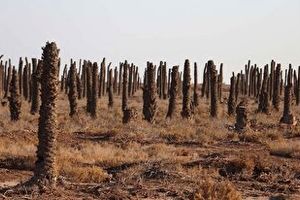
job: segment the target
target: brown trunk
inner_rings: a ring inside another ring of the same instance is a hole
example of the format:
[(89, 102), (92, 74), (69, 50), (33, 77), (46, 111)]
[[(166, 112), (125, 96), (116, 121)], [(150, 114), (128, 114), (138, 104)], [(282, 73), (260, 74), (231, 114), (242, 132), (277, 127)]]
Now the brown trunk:
[[(220, 70), (218, 78), (218, 96), (220, 103), (222, 100), (222, 94), (223, 86), (222, 88), (223, 84), (223, 63), (221, 63), (220, 68)], [(244, 86), (244, 83), (243, 84)]]
[(122, 67), (123, 69), (123, 65), (124, 64), (120, 63), (119, 68), (119, 80), (118, 91), (118, 95), (122, 94), (121, 93), (122, 87), (122, 69), (123, 71)]
[(9, 102), (10, 112), (11, 121), (17, 121), (20, 119), (21, 107), (21, 102), (19, 93), (18, 88), (18, 80), (17, 73), (14, 67), (12, 71), (12, 76), (11, 81), (9, 87), (10, 95), (8, 98)]
[(91, 113), (92, 101), (92, 70), (90, 64), (91, 63), (87, 63), (85, 68), (86, 70), (86, 96), (87, 94), (86, 103), (86, 109), (87, 113)]
[(171, 77), (172, 75), (170, 90), (170, 94), (168, 110), (166, 118), (172, 118), (176, 110), (177, 101), (178, 91), (179, 87), (178, 89), (179, 79), (178, 66), (174, 66), (172, 69)]
[(277, 65), (274, 78), (273, 96), (272, 103), (274, 107), (277, 111), (279, 111), (280, 95), (280, 78), (281, 70), (281, 66), (282, 65), (278, 64)]
[(228, 115), (233, 115), (235, 111), (235, 86), (236, 82), (235, 84), (235, 79), (234, 72), (230, 80), (230, 91), (228, 101)]
[(238, 131), (244, 131), (247, 126), (248, 121), (247, 116), (247, 106), (245, 102), (243, 101), (241, 102), (240, 102), (236, 109), (236, 120), (235, 129)]
[(91, 98), (91, 116), (94, 118), (98, 117), (97, 116), (97, 99), (98, 95), (97, 95), (98, 90), (97, 86), (98, 80), (98, 66), (96, 62), (94, 62), (92, 66), (92, 81)]
[[(111, 108), (112, 108), (114, 103), (113, 100), (113, 80), (114, 82), (112, 74), (112, 68), (109, 72), (109, 76), (108, 91), (109, 98), (108, 107)], [(116, 75), (115, 78), (116, 80)]]
[(59, 51), (55, 43), (47, 43), (43, 49), (43, 53), (42, 57), (43, 61), (43, 66), (41, 78), (41, 95), (42, 105), (41, 103), (38, 131), (38, 138), (39, 140), (37, 148), (37, 158), (35, 166), (33, 181), (40, 185), (45, 186), (55, 186), (57, 178), (56, 163), (56, 153), (57, 145), (56, 141), (57, 133), (57, 124), (56, 105), (58, 89), (58, 57)]
[(211, 90), (211, 99), (210, 112), (210, 116), (213, 117), (217, 117), (218, 113), (217, 95), (217, 72), (215, 68), (217, 66), (215, 66), (213, 61), (209, 61), (208, 64), (210, 71), (210, 76), (211, 82), (210, 80)]
[(43, 65), (41, 60), (39, 60), (36, 69), (33, 71), (32, 76), (32, 95), (31, 110), (31, 114), (33, 114), (33, 115), (37, 113), (39, 109), (40, 103), (40, 90), (41, 80), (41, 76)]
[(195, 61), (194, 66), (194, 90), (193, 103), (196, 108), (199, 104), (198, 93), (198, 77), (197, 68), (197, 64)]
[(143, 91), (143, 101), (144, 99), (143, 109), (144, 119), (151, 123), (154, 123), (157, 110), (156, 94), (155, 75), (155, 71), (154, 67), (152, 63), (150, 63), (147, 67), (147, 84)]
[(122, 93), (122, 111), (123, 111), (128, 108), (128, 90), (127, 86), (128, 82), (127, 83), (128, 79), (128, 65), (126, 60), (125, 63), (123, 65), (123, 82), (122, 86), (123, 84)]
[(206, 83), (207, 78), (206, 80), (207, 70), (207, 65), (206, 63), (203, 71), (203, 81), (201, 91), (201, 97), (204, 97), (206, 93), (206, 85), (207, 81)]
[(68, 99), (69, 99), (70, 110), (69, 115), (72, 117), (78, 113), (77, 104), (77, 97), (78, 99), (77, 90), (77, 83), (76, 85), (77, 80), (75, 79), (77, 79), (76, 65), (75, 63), (71, 63), (71, 65), (69, 73), (68, 87), (69, 87)]
[(183, 94), (182, 107), (181, 116), (185, 119), (191, 119), (192, 115), (192, 109), (191, 111), (192, 106), (191, 101), (191, 85), (190, 80), (191, 82), (190, 68), (190, 64), (188, 58), (186, 61), (185, 59), (184, 70), (183, 78), (182, 93)]

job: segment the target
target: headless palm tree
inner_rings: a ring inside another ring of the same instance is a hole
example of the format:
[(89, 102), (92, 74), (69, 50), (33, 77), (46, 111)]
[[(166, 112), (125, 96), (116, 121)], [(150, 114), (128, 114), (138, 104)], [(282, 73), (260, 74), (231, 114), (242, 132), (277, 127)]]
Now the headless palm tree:
[(55, 167), (56, 165), (56, 138), (57, 134), (56, 127), (56, 103), (58, 87), (58, 70), (59, 50), (54, 42), (50, 43), (48, 41), (43, 49), (43, 53), (42, 58), (43, 62), (43, 66), (41, 78), (43, 80), (41, 83), (41, 98), (42, 102), (39, 113), (38, 138), (39, 141), (37, 149), (37, 160), (35, 166), (33, 181), (39, 185), (44, 186), (55, 186), (56, 184), (57, 175)]

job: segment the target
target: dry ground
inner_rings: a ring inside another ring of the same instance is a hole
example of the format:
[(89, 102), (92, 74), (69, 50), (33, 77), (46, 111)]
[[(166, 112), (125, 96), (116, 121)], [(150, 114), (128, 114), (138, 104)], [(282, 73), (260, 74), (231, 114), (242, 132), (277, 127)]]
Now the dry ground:
[[(219, 105), (219, 119), (213, 119), (209, 117), (209, 102), (205, 99), (201, 99), (193, 120), (189, 121), (182, 120), (179, 115), (181, 107), (179, 103), (176, 117), (171, 121), (165, 119), (168, 104), (168, 100), (158, 100), (158, 113), (156, 123), (152, 125), (142, 120), (142, 99), (141, 92), (130, 99), (130, 105), (137, 108), (139, 112), (139, 117), (136, 121), (123, 126), (121, 119), (120, 97), (115, 97), (115, 104), (113, 109), (107, 109), (107, 96), (98, 101), (98, 118), (94, 120), (85, 114), (85, 100), (79, 101), (80, 114), (72, 120), (68, 115), (69, 106), (66, 95), (60, 93), (58, 105), (58, 157), (57, 166), (60, 176), (60, 184), (56, 191), (49, 191), (42, 194), (31, 193), (19, 195), (12, 195), (9, 191), (1, 195), (0, 198), (6, 199), (208, 199), (210, 195), (215, 199), (300, 199), (300, 122), (296, 127), (290, 128), (278, 124), (282, 112), (272, 111), (271, 115), (258, 114), (254, 113), (257, 106), (254, 100), (250, 100), (249, 109), (250, 129), (245, 133), (239, 134), (232, 130), (236, 118), (227, 116), (225, 103)], [(37, 131), (38, 115), (32, 116), (29, 112), (29, 104), (23, 100), (22, 109), (22, 116), (20, 122), (10, 122), (8, 107), (0, 107), (0, 187), (6, 187), (25, 181), (31, 176), (34, 165), (37, 140)], [(300, 119), (300, 107), (293, 106), (293, 112)]]

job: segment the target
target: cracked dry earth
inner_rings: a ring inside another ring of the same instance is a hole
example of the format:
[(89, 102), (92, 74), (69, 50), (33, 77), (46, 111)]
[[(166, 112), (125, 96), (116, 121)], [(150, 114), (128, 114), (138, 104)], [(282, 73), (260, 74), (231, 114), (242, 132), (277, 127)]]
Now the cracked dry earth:
[[(85, 101), (81, 100), (79, 104), (79, 116), (73, 119), (69, 119), (67, 96), (60, 93), (58, 107), (58, 148), (57, 169), (59, 173), (58, 188), (41, 193), (33, 193), (16, 194), (9, 190), (1, 194), (0, 198), (5, 199), (209, 199), (209, 193), (227, 191), (228, 194), (216, 195), (214, 199), (300, 199), (300, 123), (294, 127), (285, 127), (278, 124), (280, 117), (282, 113), (273, 111), (271, 115), (257, 114), (255, 110), (257, 105), (253, 99), (249, 105), (250, 109), (249, 117), (250, 123), (248, 132), (239, 134), (232, 130), (235, 119), (226, 115), (226, 103), (221, 104), (218, 119), (211, 119), (208, 114), (209, 107), (207, 99), (201, 99), (193, 120), (184, 122), (179, 116), (181, 105), (178, 105), (178, 114), (172, 122), (165, 119), (168, 102), (160, 99), (156, 123), (152, 125), (142, 120), (141, 112), (142, 108), (142, 101), (141, 92), (130, 99), (130, 106), (135, 107), (140, 112), (137, 120), (127, 125), (122, 124), (119, 96), (113, 109), (107, 109), (108, 99), (102, 98), (98, 103), (98, 118), (93, 120), (84, 113)], [(8, 120), (9, 113), (7, 107), (1, 107), (0, 112), (0, 183), (1, 188), (8, 188), (25, 181), (31, 177), (34, 166), (37, 137), (37, 126), (38, 116), (33, 116), (28, 113), (29, 106), (25, 101), (22, 105), (22, 116), (20, 121), (13, 123)], [(300, 119), (300, 109), (295, 106), (295, 115)]]

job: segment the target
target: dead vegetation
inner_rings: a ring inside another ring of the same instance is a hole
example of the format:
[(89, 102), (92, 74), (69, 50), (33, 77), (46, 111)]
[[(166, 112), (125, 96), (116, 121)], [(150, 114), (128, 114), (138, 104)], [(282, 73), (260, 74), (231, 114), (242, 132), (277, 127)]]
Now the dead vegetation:
[[(230, 200), (279, 197), (293, 199), (299, 198), (300, 174), (299, 161), (300, 157), (299, 136), (300, 125), (295, 123), (279, 123), (282, 113), (277, 110), (283, 110), (282, 99), (277, 88), (274, 109), (268, 107), (268, 112), (257, 112), (260, 95), (259, 85), (263, 84), (262, 106), (268, 103), (270, 96), (272, 84), (267, 80), (269, 75), (266, 66), (265, 81), (257, 79), (263, 72), (255, 66), (251, 68), (249, 62), (244, 75), (242, 72), (232, 78), (229, 95), (229, 87), (221, 84), (223, 79), (222, 69), (219, 74), (211, 60), (205, 69), (201, 98), (192, 87), (188, 59), (185, 65), (184, 81), (183, 82), (177, 66), (173, 68), (172, 79), (167, 82), (166, 63), (160, 63), (159, 76), (155, 74), (156, 66), (150, 63), (144, 78), (143, 92), (137, 88), (142, 88), (137, 66), (127, 63), (120, 63), (125, 73), (112, 73), (111, 65), (105, 66), (105, 58), (101, 64), (99, 75), (97, 63), (85, 61), (80, 75), (74, 68), (69, 76), (66, 68), (61, 80), (61, 91), (56, 95), (55, 138), (55, 166), (50, 163), (58, 186), (53, 190), (44, 190), (37, 192), (15, 193), (5, 189), (17, 184), (26, 182), (34, 173), (37, 159), (35, 153), (41, 140), (38, 136), (38, 116), (29, 114), (31, 104), (23, 99), (31, 97), (28, 90), (22, 96), (21, 118), (16, 122), (9, 121), (9, 107), (4, 105), (0, 111), (0, 179), (3, 198), (62, 199), (192, 199)], [(296, 120), (300, 113), (297, 106), (292, 103), (291, 88), (289, 88), (289, 95), (285, 97), (284, 113), (289, 119), (293, 110), (293, 120)], [(76, 107), (73, 117), (69, 116), (70, 107), (68, 97), (71, 104)], [(29, 70), (25, 72), (23, 84), (27, 82)], [(278, 70), (274, 76), (274, 82), (279, 81)], [(250, 80), (247, 85), (245, 76), (248, 72)], [(57, 64), (57, 58), (47, 64)], [(107, 102), (111, 102), (113, 97), (113, 106), (107, 106)], [(115, 80), (122, 77), (122, 85)], [(75, 87), (80, 81), (81, 89)], [(109, 80), (105, 81), (106, 73), (108, 73)], [(230, 108), (226, 101), (229, 96)], [(172, 113), (166, 118), (169, 109)], [(26, 71), (31, 66), (27, 63)], [(236, 104), (239, 108), (234, 112)], [(168, 86), (173, 90), (168, 92)], [(45, 113), (40, 114), (46, 118)], [(57, 79), (57, 75), (51, 77)], [(43, 96), (44, 100), (49, 96)]]
[(280, 156), (290, 158), (300, 158), (300, 145), (299, 141), (289, 142), (291, 141), (282, 140), (284, 141), (277, 141), (269, 144), (270, 152), (271, 155)]
[[(107, 112), (99, 112), (98, 118), (93, 120), (84, 112), (85, 100), (78, 100), (78, 112), (79, 119), (69, 119), (67, 95), (61, 93), (58, 98), (58, 125), (59, 129), (58, 140), (57, 165), (59, 176), (66, 188), (61, 193), (65, 197), (80, 198), (86, 196), (105, 199), (113, 197), (132, 199), (178, 199), (182, 198), (195, 199), (243, 199), (247, 197), (262, 196), (269, 197), (276, 193), (280, 194), (286, 197), (298, 195), (300, 168), (298, 164), (299, 147), (295, 135), (298, 125), (292, 130), (273, 125), (278, 121), (274, 118), (269, 118), (267, 122), (263, 115), (255, 117), (256, 122), (252, 122), (253, 130), (240, 134), (225, 127), (235, 123), (234, 117), (211, 120), (208, 115), (209, 105), (205, 104), (206, 99), (199, 99), (199, 110), (204, 110), (208, 112), (195, 112), (195, 120), (179, 123), (182, 118), (178, 115), (170, 121), (159, 121), (155, 124), (150, 124), (143, 120), (141, 114), (134, 122), (123, 125), (121, 109), (107, 109), (107, 100), (103, 97), (98, 103), (99, 109)], [(19, 126), (20, 131), (16, 131), (16, 127), (9, 120), (1, 127), (8, 132), (1, 134), (0, 167), (9, 171), (7, 178), (2, 180), (2, 186), (11, 181), (24, 181), (32, 175), (22, 173), (32, 171), (34, 167), (37, 138), (36, 130), (37, 116), (30, 115), (25, 119), (32, 122), (30, 126), (21, 119)], [(157, 119), (164, 119), (168, 107), (167, 101), (159, 100)], [(135, 107), (142, 107), (141, 101), (135, 101), (132, 96), (131, 105)], [(3, 116), (9, 116), (8, 108), (4, 107), (0, 113)], [(74, 197), (70, 191), (75, 190), (79, 193), (78, 197)], [(116, 107), (121, 107), (121, 99), (116, 99)], [(25, 104), (21, 110), (29, 109), (29, 105)], [(56, 193), (46, 195), (55, 198)], [(249, 116), (250, 121), (254, 119), (254, 114)], [(35, 198), (42, 198), (44, 194), (40, 194)], [(227, 109), (225, 105), (219, 109)], [(109, 122), (116, 121), (113, 125)], [(114, 120), (117, 115), (118, 120)], [(141, 96), (140, 91), (137, 95)]]

